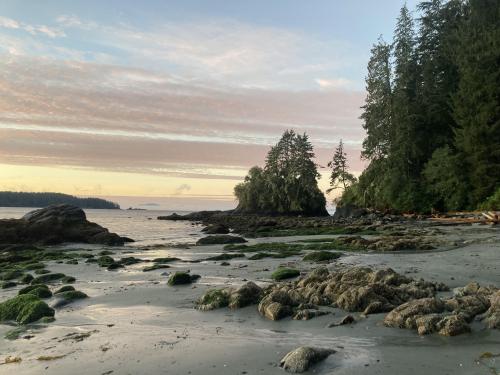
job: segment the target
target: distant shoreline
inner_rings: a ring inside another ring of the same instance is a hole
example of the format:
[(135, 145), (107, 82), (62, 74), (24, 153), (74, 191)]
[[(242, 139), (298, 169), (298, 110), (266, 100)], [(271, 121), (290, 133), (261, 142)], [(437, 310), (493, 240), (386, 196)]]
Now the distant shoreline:
[(2, 191), (0, 194), (0, 207), (18, 207), (41, 208), (56, 204), (70, 204), (85, 209), (120, 209), (120, 206), (116, 203), (104, 199), (88, 197), (87, 199), (65, 194), (48, 192), (50, 193), (20, 192)]

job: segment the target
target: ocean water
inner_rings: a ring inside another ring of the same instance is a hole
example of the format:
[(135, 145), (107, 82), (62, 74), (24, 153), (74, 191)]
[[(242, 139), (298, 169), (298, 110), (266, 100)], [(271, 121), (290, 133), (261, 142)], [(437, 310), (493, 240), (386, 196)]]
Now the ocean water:
[[(158, 244), (171, 244), (196, 242), (198, 238), (202, 237), (201, 227), (203, 226), (185, 221), (175, 221), (157, 220), (157, 217), (172, 214), (174, 211), (138, 210), (118, 210), (96, 209), (86, 209), (85, 212), (89, 221), (94, 222), (122, 236), (130, 237), (136, 241), (133, 245), (140, 246)], [(13, 218), (17, 219), (37, 208), (0, 207), (0, 219)], [(176, 211), (179, 214), (183, 214), (188, 213), (188, 211)]]

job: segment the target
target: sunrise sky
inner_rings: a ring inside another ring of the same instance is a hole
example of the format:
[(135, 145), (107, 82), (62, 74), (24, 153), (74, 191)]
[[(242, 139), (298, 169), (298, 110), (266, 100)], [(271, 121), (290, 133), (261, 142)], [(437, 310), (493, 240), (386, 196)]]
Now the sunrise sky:
[[(325, 166), (340, 138), (346, 143), (352, 169), (357, 173), (364, 167), (359, 154), (364, 133), (359, 118), (364, 96), (364, 78), (370, 47), (381, 33), (390, 41), (396, 17), (404, 1), (264, 0), (95, 1), (1, 0), (0, 5), (0, 190), (29, 191), (55, 191), (84, 196), (107, 196), (124, 206), (182, 209), (229, 208), (235, 205), (232, 190), (252, 165), (262, 165), (269, 146), (277, 141), (285, 128), (308, 133), (315, 147), (318, 164)], [(327, 169), (322, 169), (325, 174), (319, 185), (324, 189), (328, 186)], [(414, 1), (408, 1), (409, 8), (413, 9)]]

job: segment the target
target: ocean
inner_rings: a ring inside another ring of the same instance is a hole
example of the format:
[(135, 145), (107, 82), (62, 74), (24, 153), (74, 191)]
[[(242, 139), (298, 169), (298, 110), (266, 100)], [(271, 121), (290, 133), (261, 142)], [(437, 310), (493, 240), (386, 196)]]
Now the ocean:
[[(89, 221), (94, 222), (106, 228), (111, 232), (134, 239), (136, 245), (168, 244), (187, 243), (194, 242), (203, 235), (201, 231), (203, 226), (185, 221), (175, 221), (157, 220), (158, 216), (171, 215), (175, 211), (146, 210), (130, 210), (84, 209)], [(13, 218), (19, 219), (25, 214), (38, 208), (12, 207), (0, 207), (0, 219)], [(185, 214), (190, 211), (176, 211), (179, 214)]]

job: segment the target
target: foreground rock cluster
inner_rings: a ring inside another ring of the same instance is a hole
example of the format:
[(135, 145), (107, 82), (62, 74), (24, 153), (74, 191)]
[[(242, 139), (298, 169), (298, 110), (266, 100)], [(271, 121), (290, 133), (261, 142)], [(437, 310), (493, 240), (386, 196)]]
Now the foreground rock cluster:
[(30, 212), (20, 219), (8, 219), (0, 220), (0, 249), (8, 248), (12, 246), (27, 245), (53, 245), (68, 242), (74, 242), (110, 245), (112, 246), (121, 245), (132, 240), (110, 232), (106, 229), (97, 224), (88, 221), (83, 210), (77, 207), (64, 204), (50, 206)]
[(383, 323), (389, 327), (415, 329), (421, 335), (437, 332), (442, 335), (453, 336), (471, 331), (469, 324), (475, 319), (484, 320), (488, 328), (500, 328), (500, 291), (494, 287), (481, 287), (475, 282), (455, 291), (455, 296), (448, 298), (439, 298), (436, 293), (449, 290), (445, 284), (412, 279), (402, 275), (389, 268), (376, 270), (366, 267), (350, 267), (331, 273), (325, 266), (314, 270), (307, 276), (295, 281), (274, 284), (262, 289), (251, 281), (238, 288), (230, 288), (210, 290), (197, 301), (197, 308), (201, 310), (210, 310), (223, 307), (238, 308), (257, 303), (259, 313), (270, 320), (278, 320), (288, 317), (298, 320), (306, 320), (329, 313), (325, 307), (336, 307), (351, 312), (360, 312), (366, 315), (377, 313), (387, 313)]

